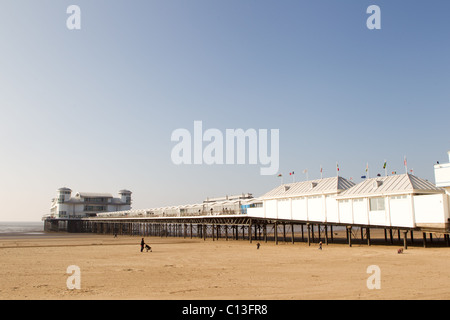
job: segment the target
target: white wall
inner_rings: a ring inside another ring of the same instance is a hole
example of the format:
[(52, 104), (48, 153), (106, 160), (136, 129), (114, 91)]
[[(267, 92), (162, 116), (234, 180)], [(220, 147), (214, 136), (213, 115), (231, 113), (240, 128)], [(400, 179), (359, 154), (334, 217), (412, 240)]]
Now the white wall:
[(436, 186), (439, 187), (446, 187), (450, 186), (450, 163), (445, 163), (447, 164), (437, 164), (434, 166), (435, 174), (435, 178)]
[(446, 194), (433, 194), (431, 195), (423, 195), (417, 196), (407, 195), (383, 197), (385, 210), (370, 211), (369, 198), (355, 199), (336, 200), (336, 196), (301, 197), (283, 200), (264, 200), (264, 207), (248, 209), (248, 215), (258, 217), (289, 219), (304, 221), (316, 221), (355, 224), (379, 226), (406, 227), (414, 227), (418, 225), (427, 225), (439, 227), (443, 227), (447, 222), (450, 217), (450, 195)]
[(368, 214), (368, 199), (366, 198), (360, 198), (358, 199), (354, 199), (352, 200), (353, 210), (353, 220), (355, 224), (369, 225)]
[(265, 207), (265, 212), (266, 218), (277, 218), (277, 200), (265, 200), (263, 204)]
[(436, 194), (434, 195), (426, 195), (414, 196), (415, 221), (417, 225), (443, 224), (448, 222), (449, 215), (448, 206), (448, 196), (445, 194)]
[(405, 195), (401, 196), (391, 196), (389, 199), (389, 210), (390, 216), (391, 226), (395, 227), (399, 226), (400, 227), (414, 227), (414, 220), (413, 216), (412, 209), (411, 195)]
[(278, 219), (292, 219), (291, 213), (291, 209), (290, 204), (291, 204), (290, 199), (280, 199), (277, 201), (278, 209)]
[(325, 200), (326, 210), (326, 221), (329, 222), (334, 222), (338, 223), (339, 221), (338, 207), (338, 203), (335, 196), (327, 196)]
[(247, 215), (253, 217), (258, 217), (263, 218), (264, 216), (264, 207), (250, 207), (252, 208), (247, 208)]
[(319, 221), (323, 222), (325, 221), (325, 217), (324, 204), (323, 196), (319, 195), (320, 196), (314, 196), (308, 197), (308, 212), (309, 220), (312, 221)]
[(352, 200), (350, 199), (344, 199), (346, 200), (342, 200), (338, 201), (339, 213), (339, 222), (342, 223), (346, 223), (353, 224), (352, 205)]
[(292, 203), (292, 218), (295, 220), (301, 220), (306, 221), (308, 220), (307, 209), (307, 199), (305, 198), (293, 198)]
[(390, 226), (390, 223), (388, 213), (384, 210), (380, 211), (369, 211), (368, 218), (369, 216), (369, 225), (384, 226)]

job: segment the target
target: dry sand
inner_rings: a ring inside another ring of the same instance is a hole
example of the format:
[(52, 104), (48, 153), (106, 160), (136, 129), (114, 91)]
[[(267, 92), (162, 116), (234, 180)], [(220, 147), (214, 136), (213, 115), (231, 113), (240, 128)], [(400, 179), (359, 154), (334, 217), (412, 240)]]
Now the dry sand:
[[(400, 246), (368, 245), (354, 244), (351, 248), (344, 244), (323, 245), (323, 250), (318, 250), (318, 243), (308, 246), (304, 243), (261, 243), (261, 248), (256, 250), (256, 240), (251, 244), (247, 241), (226, 241), (222, 239), (218, 241), (193, 239), (148, 237), (144, 239), (152, 245), (153, 252), (140, 252), (140, 237), (120, 236), (116, 239), (108, 235), (65, 234), (56, 236), (17, 239), (13, 238), (0, 239), (0, 299), (191, 299), (222, 299), (226, 300), (257, 299), (450, 299), (450, 248), (433, 248), (409, 247), (402, 255), (396, 252)], [(68, 290), (66, 283), (69, 276), (66, 272), (69, 265), (77, 265), (80, 269), (81, 289)], [(381, 288), (369, 290), (366, 281), (371, 275), (366, 272), (369, 265), (377, 265), (381, 272)]]

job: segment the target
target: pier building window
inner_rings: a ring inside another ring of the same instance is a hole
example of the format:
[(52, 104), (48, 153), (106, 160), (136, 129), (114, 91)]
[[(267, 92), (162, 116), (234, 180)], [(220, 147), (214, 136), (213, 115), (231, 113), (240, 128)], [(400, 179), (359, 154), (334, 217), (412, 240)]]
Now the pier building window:
[(84, 207), (84, 211), (93, 211), (98, 212), (107, 210), (105, 206), (93, 206), (85, 205)]
[(396, 200), (407, 199), (407, 196), (405, 195), (401, 195), (397, 196), (393, 196), (390, 198)]
[(370, 211), (384, 211), (385, 209), (385, 201), (383, 197), (376, 197), (374, 198), (370, 198)]

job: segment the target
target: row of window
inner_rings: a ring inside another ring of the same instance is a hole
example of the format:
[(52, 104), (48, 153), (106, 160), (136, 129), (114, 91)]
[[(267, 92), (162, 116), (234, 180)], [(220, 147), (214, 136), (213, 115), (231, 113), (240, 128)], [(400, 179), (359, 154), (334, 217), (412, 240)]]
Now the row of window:
[[(369, 203), (370, 211), (384, 211), (385, 209), (385, 198), (383, 197), (376, 197), (372, 198), (369, 198)], [(390, 196), (391, 200), (402, 200), (407, 199), (407, 195), (401, 195), (397, 196)], [(353, 199), (354, 204), (355, 203), (362, 202), (364, 198), (360, 198), (358, 199)], [(350, 198), (345, 200), (338, 200), (342, 203), (346, 203), (350, 202)]]
[(107, 210), (105, 206), (91, 206), (85, 205), (84, 207), (84, 211), (93, 211), (98, 212)]
[[(294, 202), (294, 200), (298, 200), (313, 199), (320, 199), (324, 196), (320, 195), (315, 195), (313, 196), (304, 197), (300, 197), (286, 198), (278, 199), (278, 201), (289, 201), (291, 198)], [(325, 197), (327, 197), (326, 198), (331, 196), (325, 195)]]
[(106, 203), (108, 202), (108, 198), (84, 198), (84, 202), (87, 203)]
[[(384, 211), (385, 209), (385, 198), (383, 197), (375, 197), (373, 198), (369, 198), (369, 203), (370, 211)], [(348, 203), (353, 200), (353, 203), (360, 203), (364, 201), (364, 199), (362, 198), (359, 198), (355, 199), (347, 199), (339, 200), (340, 203)], [(400, 195), (398, 196), (391, 196), (390, 199), (395, 200), (400, 200), (407, 199), (407, 195)], [(299, 198), (292, 198), (292, 200), (302, 200), (305, 198), (303, 197)], [(285, 201), (289, 201), (289, 199), (279, 199), (278, 201), (282, 202)], [(312, 197), (308, 197), (311, 198), (319, 198), (322, 196), (314, 196)]]

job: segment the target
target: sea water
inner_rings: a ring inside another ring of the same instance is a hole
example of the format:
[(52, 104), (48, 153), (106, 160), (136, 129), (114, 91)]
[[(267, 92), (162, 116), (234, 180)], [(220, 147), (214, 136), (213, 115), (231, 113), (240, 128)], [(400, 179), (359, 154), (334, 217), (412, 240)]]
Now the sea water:
[(44, 222), (40, 221), (24, 222), (0, 222), (0, 236), (13, 235), (31, 235), (35, 234), (36, 235), (45, 234), (44, 229)]

